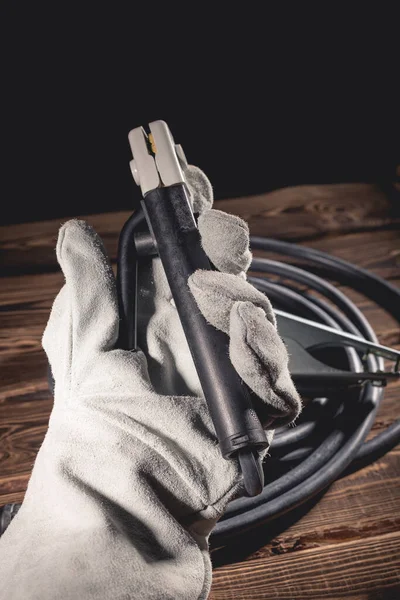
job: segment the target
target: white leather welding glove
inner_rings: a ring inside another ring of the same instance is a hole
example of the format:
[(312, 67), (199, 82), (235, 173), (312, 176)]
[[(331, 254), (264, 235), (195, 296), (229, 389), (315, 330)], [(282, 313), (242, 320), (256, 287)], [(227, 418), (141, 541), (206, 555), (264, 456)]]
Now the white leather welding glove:
[[(193, 368), (187, 344), (158, 258), (153, 259), (143, 277), (140, 341), (144, 346), (137, 353), (116, 349), (119, 322), (115, 279), (100, 238), (85, 222), (70, 220), (60, 230), (57, 245), (57, 257), (66, 281), (56, 299), (42, 340), (55, 378), (55, 399), (46, 436), (37, 456), (22, 507), (0, 540), (0, 600), (113, 599), (205, 599), (209, 593), (212, 569), (208, 549), (208, 536), (229, 500), (242, 492), (241, 476), (236, 461), (222, 459), (214, 429)], [(263, 398), (265, 414), (277, 416), (283, 424), (299, 414), (300, 400), (288, 374), (286, 350), (276, 331), (274, 318), (269, 301), (246, 281), (245, 272), (250, 262), (247, 225), (236, 217), (212, 209), (211, 187), (199, 169), (189, 168), (187, 175), (193, 189), (193, 208), (202, 213), (198, 221), (203, 245), (213, 264), (226, 272), (194, 273), (189, 285), (205, 318), (231, 335), (230, 357), (242, 377)], [(151, 317), (145, 308), (152, 287), (155, 312)], [(197, 391), (181, 394), (178, 388)]]

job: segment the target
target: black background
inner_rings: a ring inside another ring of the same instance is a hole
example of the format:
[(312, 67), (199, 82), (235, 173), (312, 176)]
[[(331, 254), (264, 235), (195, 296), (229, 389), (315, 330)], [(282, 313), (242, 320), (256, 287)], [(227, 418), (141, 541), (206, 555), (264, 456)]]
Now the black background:
[(198, 4), (177, 8), (175, 15), (153, 3), (147, 15), (123, 13), (115, 4), (82, 9), (62, 8), (56, 3), (40, 9), (32, 4), (13, 6), (2, 19), (2, 157), (1, 196), (2, 222), (18, 222), (132, 208), (139, 197), (129, 171), (130, 152), (126, 136), (130, 129), (156, 119), (165, 119), (190, 162), (203, 168), (212, 181), (217, 198), (252, 194), (288, 185), (353, 181), (371, 181), (384, 184), (394, 180), (398, 155), (398, 50), (393, 15), (358, 14), (354, 20), (325, 8), (308, 16), (286, 4), (281, 15), (256, 13), (242, 5), (238, 11), (205, 14)]

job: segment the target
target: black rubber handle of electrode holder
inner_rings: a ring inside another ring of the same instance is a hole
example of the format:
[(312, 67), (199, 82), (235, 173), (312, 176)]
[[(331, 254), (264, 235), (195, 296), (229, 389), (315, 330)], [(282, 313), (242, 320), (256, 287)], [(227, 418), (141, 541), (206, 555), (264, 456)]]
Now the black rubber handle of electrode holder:
[(200, 311), (188, 285), (188, 278), (198, 269), (213, 270), (210, 262), (201, 245), (201, 238), (193, 214), (185, 186), (180, 184), (169, 187), (159, 188), (146, 194), (141, 203), (150, 231), (156, 242), (159, 255), (161, 259), (204, 394), (217, 434), (222, 455), (226, 458), (234, 455), (240, 450), (258, 451), (268, 446), (265, 432), (256, 413), (253, 409), (250, 390), (240, 377), (230, 360), (229, 353), (229, 336), (208, 323)]

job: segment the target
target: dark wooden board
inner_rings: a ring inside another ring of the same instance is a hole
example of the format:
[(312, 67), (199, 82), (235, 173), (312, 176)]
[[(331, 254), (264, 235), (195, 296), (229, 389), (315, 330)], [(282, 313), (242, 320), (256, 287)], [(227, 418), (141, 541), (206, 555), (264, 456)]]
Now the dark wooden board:
[[(375, 186), (367, 184), (338, 184), (321, 186), (301, 186), (279, 190), (270, 193), (252, 197), (218, 201), (214, 202), (214, 208), (236, 214), (245, 219), (249, 224), (252, 235), (270, 236), (291, 241), (310, 240), (331, 234), (381, 230), (397, 228), (399, 221), (391, 217), (389, 204), (384, 194)], [(13, 272), (43, 271), (56, 268), (56, 259), (54, 251), (58, 229), (64, 220), (55, 220), (13, 225), (0, 227), (0, 243), (1, 269)], [(116, 256), (118, 235), (123, 224), (129, 216), (130, 212), (120, 212), (78, 217), (89, 221), (102, 238), (113, 260)]]
[[(400, 597), (400, 539), (398, 510), (400, 505), (400, 450), (395, 449), (371, 466), (336, 481), (317, 503), (298, 520), (270, 534), (267, 527), (258, 531), (262, 543), (228, 550), (229, 561), (220, 561), (218, 551), (212, 554), (215, 567), (211, 599), (237, 599), (281, 598), (299, 600), (303, 598), (340, 598), (363, 599)], [(1, 275), (0, 304), (0, 504), (22, 500), (36, 455), (45, 434), (53, 400), (48, 390), (46, 377), (47, 361), (41, 346), (41, 337), (55, 296), (63, 284), (63, 277), (58, 269), (54, 250), (59, 220), (0, 228)], [(240, 215), (249, 222), (251, 234), (270, 236), (306, 244), (367, 268), (400, 286), (400, 235), (398, 222), (392, 218), (388, 201), (376, 187), (364, 184), (347, 184), (342, 186), (300, 186), (254, 197), (217, 202), (215, 208)], [(356, 302), (373, 326), (382, 342), (400, 348), (400, 327), (394, 320), (365, 297), (341, 285), (342, 289)], [(86, 218), (102, 236), (111, 257), (115, 263), (118, 232), (129, 213), (111, 213)], [(400, 384), (390, 384), (370, 436), (375, 435), (398, 418)]]
[(397, 599), (400, 582), (398, 559), (400, 551), (400, 533), (396, 532), (341, 543), (339, 548), (337, 543), (273, 557), (255, 559), (250, 562), (230, 565), (215, 571), (210, 600), (263, 600), (277, 598), (284, 600), (314, 600), (348, 598), (354, 600)]

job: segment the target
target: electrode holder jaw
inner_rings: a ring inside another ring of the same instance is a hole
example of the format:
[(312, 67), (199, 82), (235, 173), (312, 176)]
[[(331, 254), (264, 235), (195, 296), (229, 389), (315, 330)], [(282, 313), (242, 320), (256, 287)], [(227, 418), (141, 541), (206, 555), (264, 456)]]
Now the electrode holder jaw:
[(159, 187), (166, 187), (177, 184), (187, 185), (184, 172), (187, 167), (187, 161), (181, 146), (175, 143), (167, 124), (163, 121), (156, 121), (149, 124), (150, 133), (148, 135), (143, 127), (136, 128), (130, 131), (128, 138), (134, 158), (130, 162), (131, 172), (136, 183), (141, 189), (143, 197), (149, 192)]

